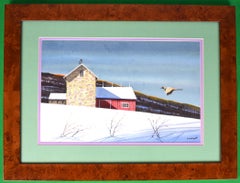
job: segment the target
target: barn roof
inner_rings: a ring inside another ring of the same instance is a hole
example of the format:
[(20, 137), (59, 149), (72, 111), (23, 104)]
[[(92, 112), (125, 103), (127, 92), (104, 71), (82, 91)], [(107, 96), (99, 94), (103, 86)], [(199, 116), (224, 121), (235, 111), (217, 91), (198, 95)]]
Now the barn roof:
[[(120, 99), (131, 100), (135, 100), (137, 99), (132, 87), (96, 87), (96, 98), (99, 99)], [(49, 98), (49, 100), (66, 100), (66, 93), (50, 93)]]
[(49, 100), (66, 100), (66, 93), (50, 93), (49, 98)]
[(98, 78), (88, 67), (83, 64), (81, 64), (76, 67), (74, 69), (64, 76), (64, 79), (69, 79), (67, 78), (72, 76), (70, 75), (78, 74), (78, 72), (77, 71), (81, 69), (82, 68), (83, 68), (89, 71), (94, 77)]
[(96, 87), (96, 98), (101, 99), (124, 99), (135, 100), (137, 99), (132, 87)]

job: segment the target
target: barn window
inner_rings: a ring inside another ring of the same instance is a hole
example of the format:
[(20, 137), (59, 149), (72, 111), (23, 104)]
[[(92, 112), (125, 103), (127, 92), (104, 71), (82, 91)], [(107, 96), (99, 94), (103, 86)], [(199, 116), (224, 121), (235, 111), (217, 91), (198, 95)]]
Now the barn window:
[(83, 77), (84, 75), (84, 70), (80, 70), (80, 77)]
[(125, 102), (122, 103), (122, 108), (129, 108), (129, 103)]

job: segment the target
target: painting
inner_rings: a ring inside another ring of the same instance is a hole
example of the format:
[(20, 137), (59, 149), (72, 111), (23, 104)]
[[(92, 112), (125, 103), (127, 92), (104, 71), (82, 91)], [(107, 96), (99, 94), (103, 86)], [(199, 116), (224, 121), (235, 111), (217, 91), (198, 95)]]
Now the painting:
[(203, 39), (175, 38), (40, 38), (39, 60), (41, 67), (40, 77), (41, 97), (39, 128), (39, 144), (51, 143), (64, 144), (68, 143), (83, 144), (112, 144), (116, 145), (137, 144), (152, 144), (159, 145), (184, 144), (199, 145), (203, 143), (203, 119), (201, 119), (201, 111), (203, 91), (203, 73)]

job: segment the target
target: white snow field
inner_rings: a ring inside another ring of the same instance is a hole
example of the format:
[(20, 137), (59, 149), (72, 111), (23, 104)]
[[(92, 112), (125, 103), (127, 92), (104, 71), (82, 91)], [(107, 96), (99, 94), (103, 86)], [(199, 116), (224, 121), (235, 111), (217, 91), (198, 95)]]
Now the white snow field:
[(40, 109), (39, 132), (39, 143), (45, 144), (49, 143), (53, 144), (57, 144), (61, 143), (65, 144), (69, 143), (84, 144), (142, 144), (140, 143), (149, 144), (159, 144), (157, 145), (166, 144), (201, 144), (202, 135), (201, 120), (199, 119), (181, 117), (166, 115), (129, 111), (115, 110), (99, 108), (78, 106), (72, 106), (66, 105), (41, 103)]

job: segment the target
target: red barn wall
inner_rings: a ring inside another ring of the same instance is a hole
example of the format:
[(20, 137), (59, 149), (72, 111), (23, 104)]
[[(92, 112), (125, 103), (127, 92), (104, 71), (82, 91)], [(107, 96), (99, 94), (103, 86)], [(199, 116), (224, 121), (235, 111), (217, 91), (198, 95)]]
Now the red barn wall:
[(136, 101), (134, 100), (119, 100), (103, 99), (96, 99), (96, 107), (102, 108), (115, 109), (122, 110), (135, 111), (136, 109)]

